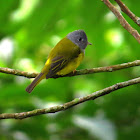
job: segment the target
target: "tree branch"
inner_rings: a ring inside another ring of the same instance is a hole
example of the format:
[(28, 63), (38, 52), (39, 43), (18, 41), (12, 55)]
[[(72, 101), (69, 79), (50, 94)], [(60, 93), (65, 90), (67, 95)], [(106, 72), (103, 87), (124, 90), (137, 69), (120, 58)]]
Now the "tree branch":
[(107, 4), (107, 6), (114, 14), (118, 19), (120, 22), (120, 24), (133, 36), (140, 44), (140, 36), (137, 30), (136, 30), (130, 26), (130, 25), (125, 19), (122, 15), (112, 3), (111, 4), (109, 0), (101, 0), (103, 1), (106, 6)]
[(140, 17), (138, 17), (131, 11), (129, 9), (121, 0), (115, 0), (118, 4), (123, 12), (127, 15), (139, 26), (140, 26)]
[[(78, 70), (74, 73), (71, 73), (67, 75), (61, 76), (56, 75), (53, 77), (51, 78), (67, 77), (75, 76), (79, 75), (83, 75), (96, 73), (103, 72), (111, 72), (119, 70), (128, 68), (136, 66), (140, 66), (140, 60), (134, 60), (136, 61), (121, 64), (104, 67), (101, 67), (89, 69)], [(39, 73), (34, 73), (26, 72), (18, 70), (8, 68), (4, 68), (0, 67), (0, 72), (3, 73), (10, 74), (14, 75), (21, 76), (28, 78), (35, 78), (38, 74)]]
[(95, 92), (91, 94), (80, 98), (76, 98), (73, 100), (62, 105), (58, 105), (53, 107), (42, 109), (36, 109), (32, 111), (25, 112), (19, 113), (6, 113), (0, 114), (0, 119), (22, 119), (30, 117), (39, 115), (44, 114), (53, 113), (65, 110), (70, 108), (81, 103), (91, 100), (93, 100), (101, 96), (103, 96), (119, 89), (132, 85), (140, 83), (140, 77), (127, 81), (115, 84), (111, 86)]

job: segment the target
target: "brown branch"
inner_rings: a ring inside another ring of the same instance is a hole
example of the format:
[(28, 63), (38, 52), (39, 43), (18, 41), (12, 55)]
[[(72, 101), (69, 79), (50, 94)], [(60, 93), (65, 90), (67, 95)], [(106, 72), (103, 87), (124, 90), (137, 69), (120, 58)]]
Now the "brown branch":
[[(104, 67), (101, 67), (89, 69), (78, 70), (74, 73), (71, 73), (67, 75), (61, 76), (55, 75), (57, 76), (55, 76), (51, 78), (67, 77), (75, 76), (79, 75), (83, 75), (96, 73), (103, 72), (112, 72), (118, 70), (124, 69), (136, 66), (140, 66), (140, 60), (134, 60), (136, 61), (121, 64)], [(0, 67), (0, 72), (3, 73), (10, 74), (14, 75), (21, 76), (28, 78), (34, 78), (39, 74), (37, 73), (33, 73), (21, 71), (13, 69), (8, 68), (4, 68)]]
[(80, 98), (76, 98), (73, 100), (62, 105), (58, 105), (53, 107), (42, 109), (36, 109), (32, 111), (25, 112), (19, 113), (6, 113), (0, 114), (0, 119), (22, 119), (30, 117), (39, 115), (44, 114), (53, 113), (65, 110), (70, 108), (81, 103), (91, 100), (93, 100), (101, 96), (103, 96), (119, 89), (132, 85), (140, 83), (140, 77), (133, 79), (131, 79), (131, 80), (119, 83), (113, 85), (104, 89), (97, 91), (91, 94)]
[(138, 17), (131, 11), (129, 9), (121, 0), (115, 0), (118, 4), (123, 12), (127, 15), (139, 26), (140, 26), (140, 17)]
[(125, 19), (115, 6), (111, 3), (110, 2), (109, 0), (101, 0), (106, 4), (104, 5), (108, 5), (107, 6), (114, 14), (118, 19), (119, 20), (121, 25), (133, 36), (134, 36), (134, 37), (140, 44), (140, 36), (137, 30), (136, 30), (130, 26), (130, 25)]

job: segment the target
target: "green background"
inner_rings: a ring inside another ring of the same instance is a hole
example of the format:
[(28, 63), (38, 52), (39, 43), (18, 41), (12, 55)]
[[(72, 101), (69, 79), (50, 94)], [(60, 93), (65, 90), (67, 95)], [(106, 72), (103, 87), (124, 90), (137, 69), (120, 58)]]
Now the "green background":
[[(117, 19), (109, 10), (104, 3), (99, 0), (16, 0), (0, 0), (0, 67), (7, 67), (24, 71), (33, 72), (40, 72), (45, 62), (50, 50), (55, 46), (58, 41), (64, 37), (70, 32), (78, 29), (82, 29), (86, 32), (88, 39), (93, 45), (87, 47), (84, 60), (78, 68), (79, 69), (91, 68), (118, 64), (132, 61), (140, 59), (140, 47), (137, 41), (122, 27)], [(134, 85), (132, 86), (118, 90), (106, 96), (98, 98), (96, 100), (83, 103), (68, 110), (53, 114), (42, 115), (21, 120), (0, 120), (0, 140), (78, 140), (76, 139), (85, 140), (133, 140), (131, 139), (139, 140), (140, 136), (140, 85)], [(84, 96), (119, 82), (125, 81), (140, 76), (140, 67), (136, 67), (109, 73), (102, 73), (87, 75), (72, 77), (45, 80), (40, 83), (30, 95), (25, 90), (26, 86), (31, 83), (31, 80), (21, 77), (0, 73), (0, 113), (11, 113), (28, 111), (39, 108), (44, 108), (64, 103), (70, 101), (75, 98)], [(140, 12), (139, 8), (140, 2), (139, 0), (124, 0), (124, 2), (138, 17)], [(131, 25), (140, 32), (139, 26), (138, 26), (128, 17), (122, 13)], [(116, 2), (112, 1), (116, 6)]]

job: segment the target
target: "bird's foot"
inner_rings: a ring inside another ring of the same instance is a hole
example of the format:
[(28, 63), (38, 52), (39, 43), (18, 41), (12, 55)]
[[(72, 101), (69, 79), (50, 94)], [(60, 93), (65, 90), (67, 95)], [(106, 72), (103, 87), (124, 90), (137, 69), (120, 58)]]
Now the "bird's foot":
[(72, 71), (73, 75), (76, 73), (76, 70), (77, 69), (73, 70), (73, 73)]

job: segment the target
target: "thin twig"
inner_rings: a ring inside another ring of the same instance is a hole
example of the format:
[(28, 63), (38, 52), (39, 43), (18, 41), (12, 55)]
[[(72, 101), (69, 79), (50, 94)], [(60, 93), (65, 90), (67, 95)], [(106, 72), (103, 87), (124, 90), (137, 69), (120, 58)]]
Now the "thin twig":
[(138, 17), (131, 11), (129, 9), (121, 0), (115, 0), (118, 4), (123, 12), (127, 15), (139, 26), (140, 26), (140, 17)]
[[(56, 75), (53, 77), (51, 78), (67, 77), (75, 76), (79, 75), (83, 75), (96, 73), (103, 72), (111, 72), (119, 70), (128, 68), (136, 66), (140, 66), (140, 60), (134, 60), (136, 61), (121, 64), (104, 67), (101, 67), (89, 69), (78, 70), (74, 73), (71, 73), (67, 75), (61, 76)], [(0, 72), (3, 73), (10, 74), (14, 75), (21, 76), (28, 78), (35, 78), (38, 74), (39, 73), (34, 73), (26, 72), (18, 70), (8, 68), (4, 68), (0, 67)]]
[(110, 2), (109, 0), (101, 0), (106, 4), (104, 5), (108, 5), (107, 6), (114, 14), (118, 19), (119, 20), (121, 25), (133, 36), (134, 36), (134, 37), (140, 44), (140, 36), (137, 30), (136, 30), (130, 26), (130, 25), (125, 19), (115, 6), (111, 3)]
[(0, 114), (0, 119), (22, 119), (30, 117), (39, 115), (44, 114), (53, 113), (65, 110), (70, 108), (81, 103), (91, 100), (93, 100), (101, 96), (103, 96), (119, 89), (132, 85), (140, 83), (140, 77), (133, 79), (131, 79), (131, 80), (119, 83), (113, 85), (104, 89), (97, 91), (91, 94), (80, 98), (76, 98), (73, 100), (62, 105), (58, 105), (53, 107), (42, 109), (36, 109), (32, 111), (25, 112), (19, 113), (6, 113)]

